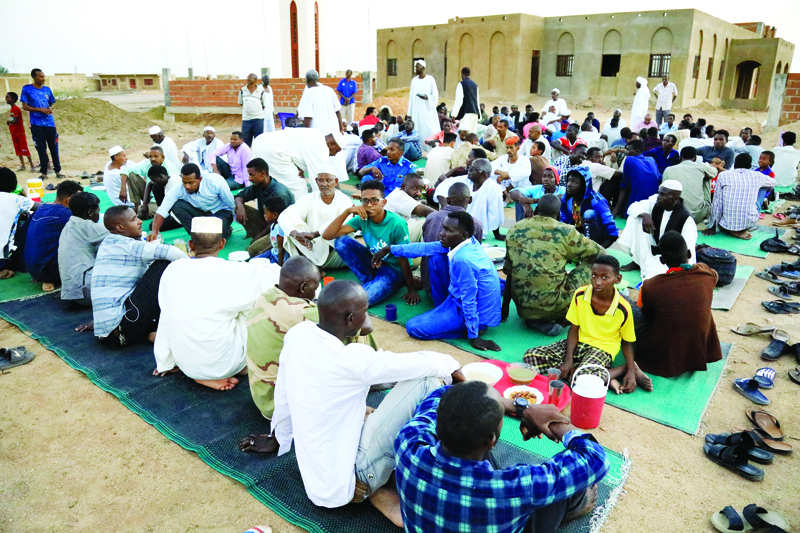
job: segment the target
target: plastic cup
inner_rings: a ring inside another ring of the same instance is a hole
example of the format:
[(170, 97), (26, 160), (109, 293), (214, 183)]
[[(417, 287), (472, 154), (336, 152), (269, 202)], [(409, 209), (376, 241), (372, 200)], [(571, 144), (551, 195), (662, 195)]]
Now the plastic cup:
[(329, 283), (333, 282), (335, 278), (331, 276), (327, 276), (323, 278), (323, 286), (327, 286)]
[(565, 384), (558, 380), (554, 380), (549, 382), (549, 403), (556, 406), (560, 403), (561, 398), (564, 392), (564, 388)]
[(385, 307), (385, 320), (391, 322), (397, 320), (397, 306), (393, 304), (387, 304)]

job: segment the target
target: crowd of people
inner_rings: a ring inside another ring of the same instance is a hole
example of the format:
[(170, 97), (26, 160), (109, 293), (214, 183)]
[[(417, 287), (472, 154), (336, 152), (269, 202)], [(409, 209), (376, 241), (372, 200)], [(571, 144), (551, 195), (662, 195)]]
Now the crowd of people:
[[(152, 342), (156, 377), (181, 372), (199, 384), (224, 392), (248, 377), (253, 400), (271, 431), (245, 437), (239, 444), (247, 452), (284, 454), (294, 445), (306, 495), (317, 506), (332, 508), (368, 500), (394, 523), (411, 531), (454, 531), (467, 522), (474, 531), (550, 531), (592, 509), (609, 464), (602, 447), (590, 435), (575, 428), (554, 406), (527, 405), (502, 398), (491, 385), (466, 381), (453, 357), (425, 350), (399, 354), (380, 348), (367, 310), (405, 287), (402, 301), (412, 306), (429, 297), (435, 307), (406, 321), (407, 334), (418, 341), (465, 338), (476, 351), (503, 349), (486, 334), (509, 318), (512, 303), (530, 331), (556, 337), (568, 328), (566, 339), (520, 353), (518, 358), (542, 373), (557, 367), (565, 380), (582, 364), (608, 367), (616, 393), (654, 389), (647, 373), (668, 378), (703, 369), (722, 357), (710, 304), (718, 274), (694, 259), (699, 226), (747, 240), (775, 186), (797, 180), (795, 133), (783, 133), (781, 147), (764, 151), (748, 127), (735, 139), (686, 115), (677, 126), (671, 108), (678, 91), (666, 76), (656, 88), (656, 121), (651, 118), (646, 78), (638, 78), (630, 129), (617, 109), (603, 127), (592, 112), (579, 124), (556, 88), (541, 112), (502, 107), (488, 117), (468, 67), (463, 69), (452, 112), (440, 103), (435, 79), (416, 61), (407, 117), (370, 107), (359, 122), (353, 115), (357, 87), (349, 70), (335, 91), (319, 83), (319, 74), (309, 70), (294, 125), (276, 130), (269, 78), (251, 75), (237, 97), (243, 108), (242, 125), (224, 144), (210, 125), (181, 149), (156, 125), (148, 131), (153, 144), (139, 163), (130, 162), (122, 146), (110, 147), (103, 182), (112, 206), (100, 214), (100, 198), (73, 180), (60, 181), (52, 204), (27, 198), (12, 170), (0, 167), (0, 280), (26, 270), (48, 292), (61, 285), (61, 300), (92, 309), (93, 322), (76, 326), (76, 333), (91, 332), (107, 348)], [(562, 442), (567, 450), (541, 465), (500, 465), (493, 457), (505, 416), (517, 417), (528, 439), (540, 435)], [(43, 73), (36, 68), (21, 100), (31, 118), (44, 176), (48, 145), (58, 174), (57, 150), (48, 144), (54, 129)], [(248, 262), (225, 261), (220, 256), (237, 222), (250, 240)], [(640, 269), (643, 281), (636, 302), (618, 291), (622, 271)], [(492, 238), (505, 242), (505, 259), (500, 273), (481, 242)], [(320, 282), (328, 270), (347, 267), (358, 281)], [(623, 266), (606, 251), (615, 243), (630, 252), (634, 262)], [(376, 410), (365, 406), (369, 390), (392, 388)], [(339, 188), (352, 172), (360, 181), (354, 201)], [(189, 241), (164, 244), (162, 233), (182, 227)], [(503, 235), (507, 202), (515, 204), (515, 224)], [(697, 333), (676, 338), (670, 333), (687, 329)], [(19, 125), (19, 113), (12, 112), (9, 125)], [(628, 219), (619, 231), (614, 216)], [(625, 364), (612, 366), (621, 351)], [(142, 221), (153, 218), (146, 233)]]

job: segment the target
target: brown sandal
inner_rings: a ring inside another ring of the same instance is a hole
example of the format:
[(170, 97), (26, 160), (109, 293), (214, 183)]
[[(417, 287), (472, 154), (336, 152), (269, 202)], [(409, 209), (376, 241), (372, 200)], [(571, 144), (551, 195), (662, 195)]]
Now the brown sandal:
[(767, 412), (756, 408), (748, 408), (745, 412), (748, 419), (757, 427), (759, 431), (767, 437), (773, 440), (780, 441), (784, 440), (784, 434), (780, 428), (780, 423), (776, 418)]

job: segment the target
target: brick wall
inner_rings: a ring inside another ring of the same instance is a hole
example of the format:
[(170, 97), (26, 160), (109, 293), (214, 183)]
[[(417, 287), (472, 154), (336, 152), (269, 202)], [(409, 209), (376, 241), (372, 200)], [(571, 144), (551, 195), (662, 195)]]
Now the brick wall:
[[(176, 80), (170, 81), (170, 105), (176, 107), (239, 107), (237, 100), (239, 90), (247, 83), (246, 79), (231, 80)], [(302, 95), (305, 85), (304, 79), (295, 78), (271, 79), (270, 84), (274, 93), (274, 104), (276, 108), (296, 108)], [(356, 96), (356, 105), (362, 105), (363, 87), (362, 78), (352, 78), (357, 82), (359, 91)], [(321, 78), (319, 82), (336, 90), (340, 78)]]
[(800, 73), (790, 73), (787, 80), (780, 120), (780, 124), (798, 121), (800, 120)]

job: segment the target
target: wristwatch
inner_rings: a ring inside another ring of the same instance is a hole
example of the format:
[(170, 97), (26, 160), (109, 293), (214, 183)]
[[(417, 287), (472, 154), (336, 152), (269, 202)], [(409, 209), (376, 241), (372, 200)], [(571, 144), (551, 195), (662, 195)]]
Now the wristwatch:
[(515, 412), (516, 416), (521, 417), (524, 411), (530, 406), (530, 402), (524, 398), (516, 398), (514, 401)]

